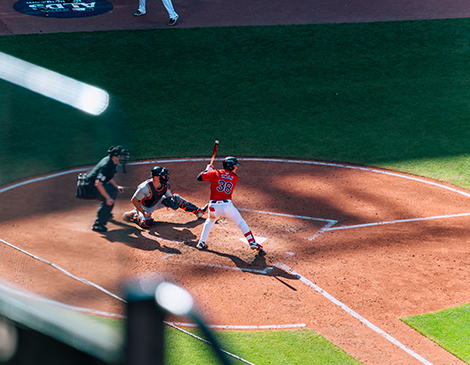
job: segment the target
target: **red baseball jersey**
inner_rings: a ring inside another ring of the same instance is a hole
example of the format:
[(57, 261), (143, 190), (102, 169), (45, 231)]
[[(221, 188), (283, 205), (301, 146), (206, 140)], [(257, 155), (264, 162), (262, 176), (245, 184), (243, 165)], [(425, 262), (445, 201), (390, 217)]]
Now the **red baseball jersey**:
[(210, 181), (211, 187), (210, 200), (225, 200), (232, 199), (232, 194), (238, 179), (237, 175), (230, 171), (223, 169), (219, 170), (212, 170), (207, 172), (203, 172), (201, 175), (202, 181)]

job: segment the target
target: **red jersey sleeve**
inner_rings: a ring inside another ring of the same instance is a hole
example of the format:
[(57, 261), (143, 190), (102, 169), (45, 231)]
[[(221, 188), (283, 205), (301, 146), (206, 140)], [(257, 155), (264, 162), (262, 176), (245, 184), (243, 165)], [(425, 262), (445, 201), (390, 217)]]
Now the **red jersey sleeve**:
[(211, 186), (210, 200), (232, 200), (232, 194), (239, 177), (232, 172), (227, 170), (212, 170), (207, 172), (202, 173), (201, 176), (203, 181), (210, 181)]

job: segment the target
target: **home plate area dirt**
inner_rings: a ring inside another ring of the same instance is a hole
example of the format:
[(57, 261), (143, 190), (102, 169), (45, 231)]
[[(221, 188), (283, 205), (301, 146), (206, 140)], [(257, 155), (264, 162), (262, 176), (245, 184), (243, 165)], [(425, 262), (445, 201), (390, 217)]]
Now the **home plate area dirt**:
[[(88, 309), (100, 315), (124, 315), (122, 284), (124, 279), (141, 274), (158, 273), (186, 289), (193, 295), (200, 311), (210, 324), (228, 328), (244, 326), (251, 329), (308, 327), (315, 330), (365, 364), (419, 364), (425, 361), (435, 364), (464, 364), (458, 359), (401, 322), (400, 317), (440, 310), (468, 302), (470, 197), (468, 191), (424, 178), (365, 167), (307, 161), (240, 158), (239, 183), (232, 199), (266, 252), (265, 256), (251, 250), (238, 227), (223, 218), (215, 225), (208, 239), (209, 250), (201, 251), (195, 249), (204, 221), (187, 212), (165, 209), (154, 212), (156, 226), (148, 231), (121, 219), (122, 214), (131, 208), (130, 199), (136, 186), (147, 178), (152, 167), (159, 165), (169, 168), (172, 191), (201, 207), (209, 199), (209, 183), (196, 181), (196, 177), (208, 162), (202, 159), (140, 161), (128, 164), (126, 175), (119, 171), (115, 180), (127, 188), (118, 198), (106, 234), (91, 231), (98, 202), (75, 199), (76, 169), (21, 182), (1, 188), (0, 238), (2, 257), (0, 275), (16, 285), (68, 305)], [(66, 276), (57, 266), (72, 274)], [(220, 159), (214, 165), (221, 168)], [(173, 319), (184, 324), (184, 319)]]

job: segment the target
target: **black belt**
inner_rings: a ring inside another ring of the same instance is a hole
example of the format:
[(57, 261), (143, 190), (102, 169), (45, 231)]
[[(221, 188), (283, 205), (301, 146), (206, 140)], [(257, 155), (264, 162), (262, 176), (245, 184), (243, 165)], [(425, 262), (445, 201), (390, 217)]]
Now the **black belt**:
[[(212, 200), (211, 203), (216, 203), (221, 201), (219, 200), (220, 201), (215, 200)], [(224, 203), (228, 203), (230, 201), (228, 200), (223, 200)]]

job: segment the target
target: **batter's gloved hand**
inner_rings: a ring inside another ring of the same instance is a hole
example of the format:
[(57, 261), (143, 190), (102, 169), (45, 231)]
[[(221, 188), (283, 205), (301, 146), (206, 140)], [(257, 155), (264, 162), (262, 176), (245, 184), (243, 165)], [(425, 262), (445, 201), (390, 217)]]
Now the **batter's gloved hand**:
[(213, 165), (209, 164), (206, 166), (206, 167), (205, 171), (209, 171), (213, 170)]

